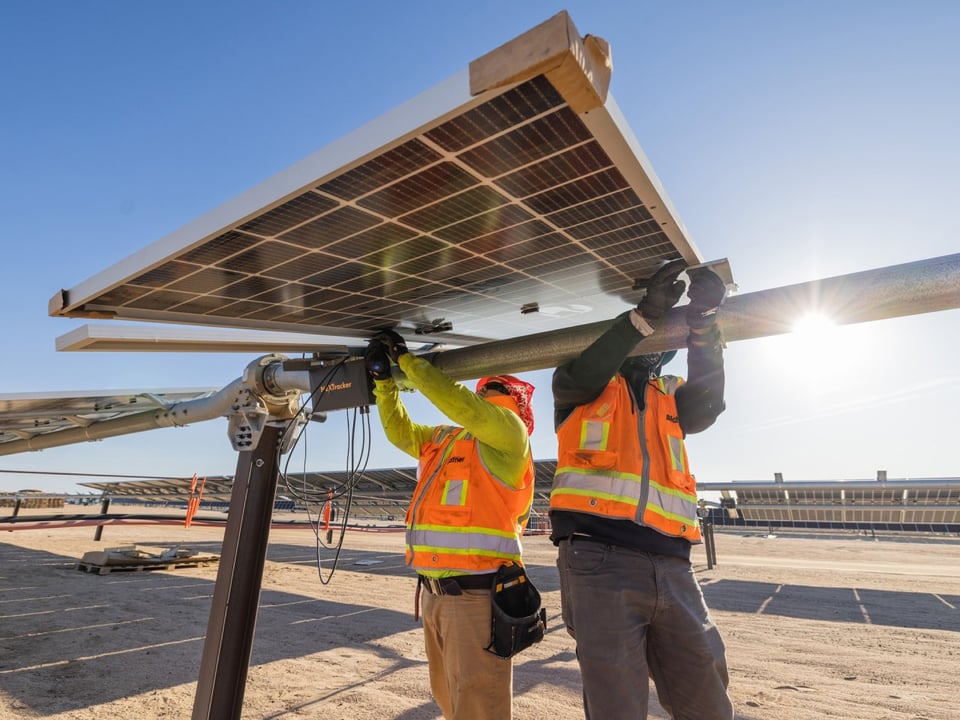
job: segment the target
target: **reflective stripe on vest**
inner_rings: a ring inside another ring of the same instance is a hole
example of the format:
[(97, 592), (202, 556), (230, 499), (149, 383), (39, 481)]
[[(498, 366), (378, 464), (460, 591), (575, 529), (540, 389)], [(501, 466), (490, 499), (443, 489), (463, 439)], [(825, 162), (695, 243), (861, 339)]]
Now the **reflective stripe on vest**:
[(584, 421), (581, 430), (581, 438), (580, 447), (583, 448), (597, 450), (606, 450), (609, 434), (609, 423), (594, 421)]
[(520, 560), (521, 547), (518, 537), (512, 533), (477, 527), (457, 527), (430, 525), (415, 525), (407, 532), (407, 541), (416, 551), (435, 552), (453, 554), (475, 554), (491, 557)]
[(671, 464), (672, 468), (680, 472), (686, 473), (686, 467), (684, 461), (684, 449), (681, 439), (674, 436), (668, 436), (668, 441)]
[(442, 504), (447, 505), (463, 505), (465, 502), (465, 496), (467, 487), (467, 483), (462, 480), (452, 480), (446, 482), (444, 487)]
[[(641, 477), (625, 473), (616, 473), (612, 471), (596, 471), (570, 467), (558, 468), (554, 479), (552, 493), (601, 498), (617, 503), (622, 503), (636, 509), (641, 499), (643, 491), (643, 482)], [(651, 479), (648, 481), (649, 491), (646, 510), (678, 522), (687, 522), (691, 517), (696, 518), (696, 498), (691, 499), (689, 495), (678, 489), (669, 488)], [(635, 509), (630, 515), (637, 520)]]

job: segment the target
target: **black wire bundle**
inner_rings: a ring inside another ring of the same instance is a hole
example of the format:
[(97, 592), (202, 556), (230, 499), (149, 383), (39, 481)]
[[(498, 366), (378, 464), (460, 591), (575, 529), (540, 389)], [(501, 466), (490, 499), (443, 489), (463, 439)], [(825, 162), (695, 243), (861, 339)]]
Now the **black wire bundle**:
[[(362, 479), (370, 457), (371, 443), (370, 410), (365, 406), (348, 411), (346, 455), (346, 481), (324, 490), (307, 484), (307, 467), (306, 430), (302, 431), (290, 447), (279, 479), (290, 496), (304, 504), (308, 520), (316, 539), (317, 573), (322, 584), (328, 584), (336, 569), (347, 526), (355, 488)], [(308, 407), (312, 408), (322, 397), (329, 382), (347, 359), (343, 359), (329, 369), (288, 424), (286, 432), (291, 432), (300, 417)], [(332, 516), (334, 500), (344, 498), (342, 511), (337, 522), (339, 532), (335, 543), (332, 538), (333, 529), (325, 539), (321, 530), (321, 522), (328, 504)], [(288, 477), (288, 470), (295, 448), (304, 440), (302, 483), (300, 487)], [(321, 553), (323, 549), (334, 551), (329, 573), (324, 577)], [(311, 508), (318, 505), (315, 521), (312, 516)], [(358, 424), (360, 432), (360, 444), (357, 450), (357, 438)], [(281, 466), (278, 459), (277, 467)]]

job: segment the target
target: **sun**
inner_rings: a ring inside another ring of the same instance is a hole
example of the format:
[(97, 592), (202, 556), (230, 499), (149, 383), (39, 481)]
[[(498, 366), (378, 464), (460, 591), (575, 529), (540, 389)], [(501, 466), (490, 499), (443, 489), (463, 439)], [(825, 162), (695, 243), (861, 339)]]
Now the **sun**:
[(797, 382), (815, 384), (828, 364), (824, 362), (824, 358), (836, 358), (839, 350), (848, 344), (842, 329), (830, 317), (817, 313), (808, 313), (795, 321), (790, 332), (776, 338), (771, 338), (772, 359), (781, 375), (793, 382)]
[(828, 316), (816, 313), (811, 313), (801, 317), (794, 323), (791, 335), (802, 344), (821, 346), (825, 343), (831, 342), (835, 339), (837, 324)]

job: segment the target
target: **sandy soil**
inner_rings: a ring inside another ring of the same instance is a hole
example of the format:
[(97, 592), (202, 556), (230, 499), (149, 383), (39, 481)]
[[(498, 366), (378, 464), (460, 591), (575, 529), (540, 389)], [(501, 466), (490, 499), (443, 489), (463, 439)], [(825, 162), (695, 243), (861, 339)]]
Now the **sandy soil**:
[[(954, 720), (960, 716), (955, 690), (960, 660), (960, 540), (787, 536), (724, 533), (717, 535), (717, 566), (708, 571), (702, 549), (694, 558), (704, 593), (727, 642), (732, 694), (740, 720)], [(217, 566), (100, 575), (77, 571), (82, 553), (131, 543), (218, 552), (222, 529), (192, 526), (108, 526), (96, 543), (93, 528), (18, 530), (0, 537), (0, 717), (117, 720), (190, 717)], [(421, 633), (412, 616), (414, 582), (402, 562), (402, 535), (348, 532), (335, 575), (327, 583), (333, 553), (324, 549), (318, 574), (314, 536), (307, 530), (273, 530), (242, 717), (290, 720), (294, 718), (427, 720), (440, 717), (428, 689)], [(515, 667), (515, 718), (562, 720), (582, 717), (578, 671), (571, 641), (560, 620), (555, 550), (544, 536), (527, 539), (527, 566), (543, 594), (550, 624), (547, 639), (518, 657)], [(666, 718), (656, 705), (649, 717)]]

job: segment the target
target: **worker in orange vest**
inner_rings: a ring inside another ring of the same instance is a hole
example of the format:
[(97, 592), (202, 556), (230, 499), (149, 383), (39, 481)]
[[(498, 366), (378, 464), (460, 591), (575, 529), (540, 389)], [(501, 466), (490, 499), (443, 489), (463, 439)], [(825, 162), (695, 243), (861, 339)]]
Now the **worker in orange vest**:
[(654, 681), (660, 703), (673, 719), (730, 720), (735, 716), (727, 691), (728, 677), (723, 641), (711, 618), (690, 562), (691, 545), (700, 541), (696, 488), (684, 445), (684, 436), (708, 429), (724, 409), (724, 376), (721, 337), (715, 320), (727, 287), (709, 268), (691, 269), (686, 316), (688, 381), (658, 374), (667, 357), (661, 354), (632, 354), (658, 327), (687, 287), (679, 278), (686, 265), (682, 260), (668, 263), (654, 274), (639, 305), (616, 319), (609, 329), (574, 360), (556, 369), (553, 379), (558, 461), (550, 500), (551, 538), (559, 547), (562, 617), (576, 644), (587, 720), (648, 717), (649, 677)]
[[(446, 720), (510, 720), (512, 695), (512, 660), (484, 650), (491, 645), (492, 587), (495, 574), (502, 566), (521, 563), (521, 538), (529, 515), (534, 489), (534, 469), (529, 439), (533, 426), (531, 399), (534, 386), (510, 375), (501, 375), (480, 379), (474, 392), (447, 377), (426, 360), (410, 354), (401, 335), (390, 330), (371, 342), (366, 355), (367, 369), (373, 379), (377, 408), (388, 440), (419, 461), (417, 483), (406, 517), (406, 561), (418, 574), (417, 599), (423, 598), (422, 612), (431, 691)], [(411, 384), (457, 425), (421, 425), (410, 420), (392, 375), (390, 362), (397, 364)]]

